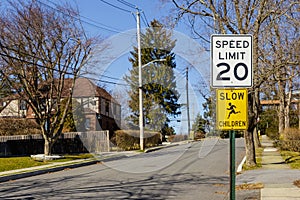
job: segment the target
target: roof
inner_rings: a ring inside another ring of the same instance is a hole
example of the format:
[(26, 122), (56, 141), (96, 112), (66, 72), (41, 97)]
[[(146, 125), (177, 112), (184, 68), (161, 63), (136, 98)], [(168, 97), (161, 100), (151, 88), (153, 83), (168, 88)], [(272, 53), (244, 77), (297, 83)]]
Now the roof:
[[(276, 105), (280, 104), (280, 101), (278, 100), (261, 100), (260, 103), (262, 105)], [(295, 99), (293, 99), (292, 98), (291, 103), (299, 103), (300, 101)]]
[[(90, 80), (87, 78), (79, 78), (75, 80), (75, 85), (73, 93), (73, 97), (101, 97), (118, 104), (118, 102), (104, 89), (96, 85)], [(67, 84), (71, 83), (72, 79), (69, 79), (69, 83)]]
[[(77, 78), (75, 82), (75, 86), (73, 92), (73, 96), (74, 98), (79, 97), (101, 97), (117, 104), (119, 104), (106, 90), (96, 85), (90, 80), (87, 78)], [(65, 97), (69, 96), (70, 92), (71, 84), (72, 86), (73, 79), (69, 78), (64, 80), (64, 86), (61, 97)], [(0, 102), (17, 99), (20, 99), (19, 94), (13, 94), (9, 96), (4, 98), (0, 98)], [(43, 84), (42, 87), (44, 86)]]

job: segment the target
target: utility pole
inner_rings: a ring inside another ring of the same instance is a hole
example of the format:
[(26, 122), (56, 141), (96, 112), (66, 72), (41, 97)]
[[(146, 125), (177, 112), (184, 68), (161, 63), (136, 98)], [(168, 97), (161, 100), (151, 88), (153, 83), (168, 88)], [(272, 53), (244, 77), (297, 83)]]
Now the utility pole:
[(143, 101), (142, 86), (143, 88), (142, 81), (142, 72), (141, 53), (141, 49), (140, 30), (140, 13), (138, 9), (137, 10), (136, 16), (137, 20), (137, 34), (138, 52), (138, 59), (139, 77), (139, 119), (140, 137), (140, 150), (144, 150), (144, 129), (143, 124), (144, 126), (143, 113)]
[(189, 92), (188, 81), (188, 65), (186, 68), (186, 98), (187, 104), (186, 102), (187, 106), (187, 114), (188, 130), (188, 135), (190, 139), (192, 139), (194, 138), (191, 138), (190, 133), (190, 120), (189, 105), (189, 94), (188, 90)]

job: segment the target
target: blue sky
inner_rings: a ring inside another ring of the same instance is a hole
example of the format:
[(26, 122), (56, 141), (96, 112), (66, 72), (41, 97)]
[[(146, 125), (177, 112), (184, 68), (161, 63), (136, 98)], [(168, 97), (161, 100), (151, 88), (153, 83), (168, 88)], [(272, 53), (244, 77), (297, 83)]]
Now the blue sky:
[[(119, 46), (115, 48), (121, 48), (119, 56), (114, 58), (104, 69), (102, 65), (100, 72), (104, 76), (100, 79), (110, 82), (118, 82), (122, 84), (122, 76), (127, 73), (131, 66), (128, 60), (129, 55), (128, 52), (132, 50), (132, 46), (136, 46), (136, 21), (135, 17), (136, 10), (122, 3), (122, 0), (72, 0), (76, 2), (84, 23), (83, 24), (91, 37), (96, 35), (113, 41), (117, 39), (121, 40), (115, 43)], [(203, 75), (191, 67), (192, 63), (183, 58), (184, 56), (177, 55), (176, 60), (177, 64), (176, 75), (177, 73), (177, 83), (178, 89), (181, 94), (180, 103), (185, 104), (186, 102), (185, 77), (185, 67), (189, 64), (189, 73), (190, 77), (189, 86), (190, 111), (191, 125), (192, 127), (193, 121), (202, 108), (201, 104), (203, 100), (195, 87), (198, 87)], [(128, 0), (124, 2), (135, 5), (142, 11), (141, 16), (141, 25), (142, 29), (147, 27), (147, 23), (154, 19), (165, 20), (170, 11), (172, 4), (164, 4), (159, 0), (136, 0), (130, 1)], [(171, 125), (175, 128), (176, 132), (186, 134), (187, 132), (187, 123), (186, 108), (182, 107), (182, 115), (178, 119), (182, 121), (177, 123), (175, 118)], [(100, 84), (116, 96), (122, 94), (127, 89), (121, 86), (102, 82)], [(188, 28), (181, 24), (175, 30), (188, 36), (189, 34)], [(202, 58), (199, 54), (199, 60), (206, 63), (205, 66), (207, 69), (209, 62), (209, 58)], [(131, 43), (122, 42), (122, 36), (131, 38)], [(114, 47), (112, 51), (117, 51)], [(47, 4), (52, 5), (49, 2)], [(189, 47), (184, 47), (188, 49)]]
[[(137, 6), (141, 11), (141, 25), (142, 31), (146, 28), (148, 23), (154, 19), (164, 21), (168, 16), (173, 5), (169, 3), (164, 3), (160, 0), (68, 0), (37, 0), (53, 8), (55, 4), (67, 2), (78, 7), (83, 25), (89, 37), (99, 36), (111, 45), (110, 49), (105, 50), (101, 55), (97, 55), (98, 59), (106, 60), (96, 66), (95, 70), (101, 78), (102, 82), (99, 82), (99, 85), (105, 88), (117, 97), (126, 93), (127, 88), (122, 86), (123, 82), (123, 76), (127, 73), (131, 66), (128, 60), (129, 53), (136, 44), (136, 10), (132, 5)], [(207, 52), (200, 52), (201, 47), (197, 41), (189, 38), (190, 32), (188, 28), (180, 23), (175, 29), (177, 33), (175, 38), (178, 42), (174, 50), (176, 54), (176, 60), (177, 66), (175, 71), (178, 89), (181, 95), (180, 100), (181, 105), (186, 103), (185, 76), (185, 68), (189, 65), (189, 89), (190, 109), (191, 127), (196, 116), (202, 109), (203, 100), (197, 88), (204, 87), (198, 84), (205, 79), (209, 80), (209, 57)], [(187, 134), (187, 124), (186, 107), (182, 107), (182, 115), (171, 124), (175, 129), (178, 134), (182, 133)], [(180, 119), (182, 122), (175, 122)], [(194, 47), (198, 45), (198, 49)]]

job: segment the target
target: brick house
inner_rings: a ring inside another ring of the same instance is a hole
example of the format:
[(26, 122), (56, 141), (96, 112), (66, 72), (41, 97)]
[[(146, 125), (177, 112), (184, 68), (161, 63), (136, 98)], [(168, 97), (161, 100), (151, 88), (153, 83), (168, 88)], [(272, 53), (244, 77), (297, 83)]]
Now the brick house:
[[(102, 88), (97, 86), (92, 82), (85, 78), (77, 78), (73, 94), (73, 98), (83, 107), (85, 120), (85, 126), (86, 130), (90, 131), (103, 130), (109, 130), (111, 135), (114, 131), (119, 129), (121, 121), (121, 106), (107, 91)], [(24, 100), (19, 100), (15, 98), (12, 97), (4, 99), (0, 99), (0, 117), (23, 118), (34, 119), (34, 114), (31, 109)], [(62, 96), (66, 96), (69, 91), (68, 87), (71, 83), (72, 79), (65, 79), (65, 88)]]
[(107, 91), (102, 88), (97, 86), (89, 80), (85, 78), (80, 78), (76, 81), (74, 90), (73, 97), (79, 104), (83, 106), (84, 110), (85, 118), (85, 126), (87, 130), (109, 130), (112, 135), (113, 130), (114, 131), (119, 129), (121, 121), (121, 106)]

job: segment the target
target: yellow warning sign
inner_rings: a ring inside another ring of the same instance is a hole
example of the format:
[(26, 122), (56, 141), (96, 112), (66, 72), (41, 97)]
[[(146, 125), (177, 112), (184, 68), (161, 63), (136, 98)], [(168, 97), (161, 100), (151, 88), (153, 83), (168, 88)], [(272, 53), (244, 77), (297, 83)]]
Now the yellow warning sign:
[(247, 129), (248, 123), (248, 108), (247, 110), (248, 104), (248, 96), (247, 89), (217, 89), (217, 120), (216, 125), (217, 129), (222, 130), (243, 130)]

